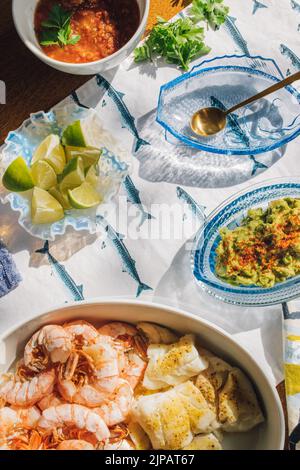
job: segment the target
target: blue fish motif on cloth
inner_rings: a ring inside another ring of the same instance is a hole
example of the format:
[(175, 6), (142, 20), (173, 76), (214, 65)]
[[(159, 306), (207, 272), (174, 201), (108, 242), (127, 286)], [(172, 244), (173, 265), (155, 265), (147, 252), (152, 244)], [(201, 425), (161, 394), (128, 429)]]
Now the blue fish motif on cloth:
[(253, 167), (252, 171), (251, 176), (254, 176), (261, 168), (261, 170), (269, 168), (268, 167), (268, 166), (256, 160), (254, 156), (253, 155), (249, 155), (249, 157), (252, 161), (253, 163)]
[(54, 269), (65, 286), (70, 292), (74, 300), (77, 301), (84, 300), (83, 291), (83, 285), (77, 285), (72, 278), (67, 272), (65, 267), (55, 259), (49, 250), (49, 243), (47, 240), (44, 245), (41, 249), (36, 250), (36, 253), (45, 254), (47, 255), (50, 264)]
[[(239, 124), (237, 115), (233, 114), (227, 115), (228, 125), (231, 129), (242, 141), (248, 147), (251, 145), (249, 139)], [(251, 176), (255, 175), (259, 169), (264, 169), (268, 168), (266, 165), (256, 160), (252, 154), (247, 157), (253, 162), (253, 166)], [(215, 97), (211, 97), (211, 105), (220, 109), (226, 112), (226, 108), (222, 102)]]
[(252, 14), (254, 15), (259, 9), (268, 8), (268, 6), (262, 3), (257, 0), (253, 0), (253, 9)]
[(120, 257), (122, 261), (123, 265), (123, 272), (127, 272), (134, 280), (138, 285), (136, 297), (139, 297), (142, 292), (148, 290), (153, 290), (151, 287), (142, 282), (136, 268), (136, 261), (133, 259), (123, 241), (124, 236), (116, 231), (105, 219), (102, 215), (96, 215), (96, 222), (100, 224), (105, 229), (108, 238), (111, 242), (116, 251)]
[(73, 91), (70, 96), (73, 99), (74, 103), (81, 107), (86, 109), (90, 109), (89, 107), (85, 105), (80, 101), (76, 91)]
[(229, 16), (228, 16), (224, 24), (225, 29), (228, 31), (235, 43), (242, 53), (248, 56), (250, 56), (250, 51), (249, 51), (247, 42), (243, 37), (241, 33), (237, 27), (235, 23), (236, 22), (236, 18)]
[(290, 1), (292, 9), (296, 11), (298, 13), (300, 13), (300, 4), (295, 1), (296, 0), (291, 0), (291, 3)]
[(140, 198), (138, 189), (135, 186), (132, 180), (129, 175), (127, 175), (123, 182), (123, 185), (126, 191), (128, 201), (134, 205), (137, 206), (141, 213), (141, 220), (139, 226), (141, 226), (144, 222), (146, 220), (152, 219), (153, 217), (151, 214), (146, 212), (143, 206)]
[(178, 199), (182, 201), (188, 205), (192, 213), (202, 222), (205, 218), (205, 211), (206, 207), (198, 204), (189, 193), (179, 186), (178, 187), (177, 185), (176, 192)]
[[(228, 125), (234, 134), (238, 136), (244, 144), (248, 147), (250, 143), (249, 139), (241, 127), (238, 121), (238, 118), (236, 114), (230, 113), (232, 114), (228, 114), (227, 118), (228, 122)], [(222, 102), (213, 96), (211, 96), (211, 105), (220, 109), (226, 112), (226, 108)]]
[(146, 145), (151, 145), (140, 137), (135, 124), (135, 118), (131, 114), (128, 109), (124, 101), (124, 94), (116, 90), (104, 77), (97, 73), (96, 78), (96, 82), (99, 87), (103, 89), (112, 100), (117, 108), (120, 114), (122, 123), (136, 139), (135, 152), (139, 150), (141, 146)]
[(0, 241), (0, 298), (7, 294), (18, 286), (22, 279), (22, 278), (17, 269), (14, 261), (12, 257), (5, 245)]
[(300, 59), (289, 47), (284, 44), (280, 44), (280, 50), (281, 54), (289, 59), (293, 66), (299, 70), (300, 70)]

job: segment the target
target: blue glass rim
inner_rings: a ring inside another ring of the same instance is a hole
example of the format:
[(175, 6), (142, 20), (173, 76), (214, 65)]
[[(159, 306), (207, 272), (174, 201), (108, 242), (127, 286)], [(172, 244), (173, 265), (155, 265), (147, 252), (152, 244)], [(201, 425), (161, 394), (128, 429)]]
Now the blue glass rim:
[[(198, 282), (203, 285), (206, 291), (216, 297), (226, 302), (247, 305), (255, 305), (252, 303), (244, 302), (237, 300), (223, 298), (221, 294), (233, 294), (238, 296), (249, 295), (259, 295), (277, 293), (283, 287), (288, 288), (300, 283), (300, 275), (288, 279), (282, 283), (278, 283), (271, 288), (251, 287), (239, 285), (235, 287), (231, 284), (223, 285), (219, 283), (211, 281), (202, 275), (205, 245), (198, 248), (199, 244), (205, 237), (205, 233), (209, 231), (218, 221), (224, 213), (235, 207), (238, 203), (248, 198), (252, 195), (267, 190), (271, 190), (280, 188), (295, 189), (300, 190), (300, 176), (295, 176), (290, 178), (294, 182), (288, 182), (286, 177), (281, 177), (260, 183), (254, 186), (253, 185), (228, 198), (209, 215), (208, 220), (200, 229), (195, 237), (194, 248), (191, 253), (191, 264), (193, 275)], [(270, 301), (265, 302), (261, 301), (259, 305), (266, 305), (283, 303), (279, 301), (270, 302)], [(299, 296), (299, 294), (289, 296), (290, 300)], [(224, 282), (221, 278), (219, 282)], [(252, 207), (249, 206), (245, 211)]]
[[(271, 151), (281, 147), (293, 140), (300, 135), (300, 126), (294, 133), (279, 140), (273, 144), (267, 146), (254, 149), (244, 149), (246, 150), (235, 149), (225, 150), (227, 149), (214, 148), (194, 140), (188, 138), (176, 131), (165, 122), (161, 116), (161, 110), (163, 109), (162, 100), (164, 91), (170, 89), (187, 80), (208, 71), (215, 71), (220, 69), (227, 70), (237, 70), (244, 71), (253, 75), (258, 75), (277, 83), (281, 81), (280, 79), (274, 76), (260, 70), (254, 69), (250, 67), (233, 66), (222, 66), (222, 65), (203, 68), (199, 70), (198, 69), (202, 64), (213, 61), (217, 59), (230, 58), (237, 58), (258, 59), (271, 61), (282, 76), (282, 73), (274, 60), (269, 58), (264, 58), (260, 56), (234, 55), (225, 55), (223, 56), (218, 56), (209, 60), (201, 62), (201, 64), (194, 66), (191, 71), (184, 74), (163, 85), (160, 89), (159, 97), (158, 101), (156, 121), (167, 131), (179, 140), (183, 142), (187, 145), (194, 148), (211, 153), (227, 155), (255, 155)], [(285, 87), (297, 100), (300, 106), (300, 92), (290, 85)]]
[(208, 64), (217, 60), (227, 59), (234, 58), (241, 59), (246, 58), (256, 60), (260, 60), (266, 62), (270, 62), (276, 69), (281, 78), (283, 79), (285, 78), (282, 72), (274, 59), (261, 56), (260, 55), (250, 56), (243, 54), (237, 55), (239, 54), (226, 54), (221, 56), (217, 56), (213, 58), (204, 60), (198, 64), (194, 65), (191, 70), (186, 73), (191, 73), (195, 71), (207, 63)]

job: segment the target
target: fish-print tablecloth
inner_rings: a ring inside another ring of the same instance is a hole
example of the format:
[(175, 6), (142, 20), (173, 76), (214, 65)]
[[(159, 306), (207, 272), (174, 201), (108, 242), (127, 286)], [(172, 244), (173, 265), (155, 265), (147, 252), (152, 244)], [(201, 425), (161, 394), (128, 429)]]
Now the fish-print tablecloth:
[[(228, 197), (251, 184), (275, 177), (299, 174), (299, 141), (295, 140), (282, 149), (255, 157), (221, 156), (209, 154), (192, 154), (187, 147), (177, 146), (155, 121), (155, 113), (160, 86), (181, 73), (177, 68), (159, 62), (159, 68), (152, 64), (135, 65), (130, 57), (121, 66), (91, 80), (65, 100), (84, 106), (96, 108), (106, 127), (123, 148), (131, 164), (131, 175), (121, 189), (119, 204), (119, 217), (109, 215), (107, 224), (102, 221), (106, 233), (105, 237), (70, 230), (49, 245), (28, 235), (17, 223), (17, 213), (12, 213), (8, 205), (0, 207), (2, 237), (12, 254), (23, 279), (18, 287), (0, 300), (0, 333), (24, 320), (65, 302), (96, 297), (130, 297), (138, 295), (140, 299), (182, 307), (222, 327), (238, 339), (261, 365), (275, 385), (283, 379), (283, 350), (287, 351), (286, 366), (288, 381), (288, 392), (293, 398), (293, 424), (296, 430), (299, 392), (290, 377), (299, 377), (299, 366), (292, 367), (291, 351), (297, 350), (298, 325), (286, 324), (285, 343), (282, 339), (282, 306), (263, 308), (241, 308), (224, 304), (203, 293), (195, 284), (190, 269), (189, 249), (193, 235), (200, 225), (202, 205), (208, 213)], [(205, 39), (212, 49), (207, 58), (229, 54), (259, 55), (275, 59), (284, 76), (300, 69), (300, 4), (294, 0), (227, 0), (230, 10), (230, 17), (218, 32), (208, 31)], [(114, 231), (126, 235), (114, 237)], [(175, 208), (170, 217), (169, 207)]]

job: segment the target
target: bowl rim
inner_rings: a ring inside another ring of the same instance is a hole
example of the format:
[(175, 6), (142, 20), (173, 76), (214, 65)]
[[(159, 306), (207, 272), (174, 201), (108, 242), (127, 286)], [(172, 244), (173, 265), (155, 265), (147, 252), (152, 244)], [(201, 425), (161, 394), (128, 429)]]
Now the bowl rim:
[[(132, 37), (122, 47), (112, 54), (104, 58), (94, 61), (87, 62), (83, 63), (77, 63), (60, 61), (52, 58), (45, 54), (42, 49), (38, 47), (32, 42), (27, 40), (26, 36), (23, 31), (23, 29), (19, 27), (20, 23), (17, 19), (19, 4), (20, 0), (12, 0), (12, 13), (14, 25), (19, 36), (22, 41), (27, 48), (35, 55), (43, 61), (50, 64), (54, 66), (63, 65), (71, 67), (72, 69), (79, 70), (84, 69), (90, 66), (96, 66), (99, 64), (106, 64), (112, 59), (116, 58), (129, 47), (132, 45), (145, 28), (148, 19), (150, 7), (150, 0), (144, 0), (145, 4), (145, 10), (143, 15), (140, 15), (140, 22), (138, 27), (136, 31)], [(38, 0), (36, 0), (37, 4)]]
[[(203, 235), (206, 228), (214, 221), (215, 217), (230, 206), (233, 205), (243, 197), (253, 193), (258, 190), (263, 190), (266, 188), (294, 185), (300, 186), (300, 174), (292, 177), (279, 177), (268, 179), (252, 185), (250, 185), (228, 197), (209, 214), (195, 236), (193, 249), (191, 250), (190, 259), (191, 267), (193, 276), (196, 282), (204, 291), (217, 298), (227, 303), (242, 305), (259, 306), (274, 305), (291, 300), (299, 296), (299, 294), (294, 294), (283, 300), (265, 301), (254, 303), (226, 298), (227, 293), (232, 296), (259, 295), (269, 294), (273, 292), (274, 288), (263, 289), (259, 288), (249, 288), (249, 286), (245, 286), (243, 291), (239, 291), (234, 286), (229, 283), (222, 287), (214, 282), (206, 279), (200, 275), (197, 260), (200, 255), (200, 251), (198, 247), (200, 239)], [(300, 276), (294, 276), (288, 281), (300, 284)], [(276, 289), (277, 293), (281, 288), (290, 287), (285, 284), (281, 286), (279, 282)], [(295, 277), (299, 278), (296, 282)], [(249, 206), (247, 210), (251, 208)]]
[[(199, 67), (206, 62), (205, 68), (198, 68), (196, 64), (190, 71), (175, 78), (161, 86), (158, 100), (156, 121), (167, 131), (171, 133), (175, 137), (189, 146), (212, 153), (227, 155), (256, 155), (274, 150), (285, 145), (300, 135), (300, 128), (288, 136), (280, 139), (266, 147), (261, 146), (254, 149), (230, 149), (214, 148), (202, 142), (198, 142), (190, 139), (177, 131), (170, 125), (166, 122), (162, 116), (162, 112), (163, 106), (162, 104), (164, 91), (171, 89), (184, 82), (192, 78), (199, 76), (208, 72), (213, 72), (219, 70), (230, 70), (247, 72), (252, 75), (257, 75), (268, 79), (272, 82), (278, 83), (282, 80), (262, 70), (254, 69), (249, 66), (229, 65), (209, 65), (209, 62), (213, 62), (217, 59), (230, 58), (241, 58), (246, 57), (253, 60), (258, 59), (270, 60), (275, 64), (276, 68), (280, 70), (274, 60), (270, 58), (264, 58), (260, 56), (250, 56), (233, 54), (229, 55), (217, 56), (208, 61), (203, 61)], [(300, 92), (290, 85), (285, 87), (288, 92), (298, 100), (300, 106)]]
[[(235, 348), (237, 348), (248, 362), (256, 371), (260, 375), (260, 379), (268, 389), (276, 406), (276, 410), (278, 414), (278, 421), (280, 428), (277, 439), (277, 449), (283, 449), (285, 440), (285, 420), (282, 405), (278, 394), (275, 387), (271, 383), (267, 375), (247, 349), (242, 346), (239, 342), (223, 329), (211, 322), (185, 310), (158, 302), (143, 301), (117, 297), (97, 297), (91, 299), (55, 306), (37, 315), (34, 315), (26, 320), (19, 322), (6, 330), (0, 336), (0, 342), (4, 341), (14, 334), (20, 329), (32, 323), (47, 324), (43, 322), (43, 318), (60, 311), (64, 312), (75, 308), (75, 310), (88, 305), (98, 305), (107, 306), (112, 304), (116, 306), (120, 305), (135, 306), (139, 305), (148, 308), (153, 311), (164, 311), (178, 318), (189, 319), (198, 323), (208, 329), (212, 329), (218, 334), (226, 340), (234, 344)], [(163, 320), (160, 324), (164, 325)], [(74, 312), (74, 317), (77, 315)]]

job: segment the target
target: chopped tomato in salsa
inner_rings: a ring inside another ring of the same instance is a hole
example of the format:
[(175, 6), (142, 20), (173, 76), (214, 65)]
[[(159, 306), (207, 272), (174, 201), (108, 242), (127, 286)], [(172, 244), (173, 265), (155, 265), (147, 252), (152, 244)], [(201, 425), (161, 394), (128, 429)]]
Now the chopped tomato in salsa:
[(40, 39), (42, 28), (41, 23), (47, 19), (50, 11), (54, 5), (59, 3), (63, 8), (72, 12), (71, 23), (72, 35), (80, 35), (80, 40), (75, 44), (62, 47), (57, 45), (45, 46), (41, 46), (46, 55), (56, 60), (73, 63), (83, 63), (96, 61), (111, 55), (125, 45), (134, 34), (138, 27), (140, 19), (139, 9), (136, 0), (63, 0), (59, 2), (55, 0), (40, 0), (36, 9), (35, 16), (35, 28), (38, 39)]

